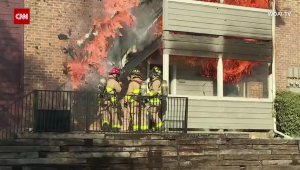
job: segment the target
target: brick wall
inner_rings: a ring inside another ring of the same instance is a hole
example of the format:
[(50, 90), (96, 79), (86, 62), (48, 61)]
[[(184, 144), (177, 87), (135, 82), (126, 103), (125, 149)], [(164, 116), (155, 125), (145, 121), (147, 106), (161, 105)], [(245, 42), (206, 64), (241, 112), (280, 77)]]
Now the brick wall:
[[(286, 89), (286, 71), (288, 67), (295, 66), (300, 67), (300, 56), (299, 58), (300, 50), (300, 24), (299, 26), (300, 16), (299, 12), (300, 6), (300, 0), (276, 0), (277, 6), (276, 5), (277, 11), (284, 12), (286, 11), (291, 12), (291, 16), (285, 16), (277, 17), (276, 36), (276, 67), (276, 90), (282, 90)], [(291, 8), (290, 9), (285, 8)]]
[(67, 42), (60, 41), (57, 36), (60, 33), (67, 33), (68, 29), (72, 29), (71, 41), (83, 36), (90, 31), (91, 23), (93, 15), (91, 8), (93, 1), (75, 0), (66, 0), (62, 1), (58, 0), (25, 0), (25, 8), (30, 8), (31, 18), (30, 25), (25, 25), (24, 36), (24, 47), (25, 51), (24, 70), (24, 86), (26, 92), (36, 89), (55, 89), (66, 81), (66, 77), (63, 73), (63, 67), (62, 63), (66, 60), (66, 56), (61, 51), (61, 46), (65, 46)]
[(261, 63), (261, 64), (254, 68), (252, 71), (251, 75), (250, 75), (246, 77), (247, 89), (247, 97), (252, 98), (268, 98), (268, 78), (269, 68), (267, 63)]
[[(91, 20), (94, 15), (90, 7), (96, 5), (89, 1), (79, 0), (77, 1), (67, 0), (63, 2), (56, 0), (25, 0), (25, 8), (31, 8), (31, 24), (25, 26), (24, 45), (25, 49), (24, 76), (25, 91), (29, 91), (33, 89), (55, 89), (66, 81), (62, 71), (62, 62), (65, 61), (65, 55), (61, 53), (60, 49), (62, 45), (67, 44), (58, 40), (57, 35), (61, 32), (66, 32), (70, 27), (73, 31), (71, 40), (77, 39), (87, 33), (91, 24)], [(285, 89), (286, 81), (286, 69), (290, 66), (300, 66), (300, 60), (298, 56), (300, 51), (299, 45), (300, 43), (300, 27), (298, 23), (300, 19), (297, 9), (300, 9), (300, 0), (277, 0), (277, 11), (291, 11), (292, 13), (290, 17), (287, 16), (277, 17), (276, 38), (276, 81), (277, 89), (281, 90)], [(289, 10), (285, 8), (291, 8)]]

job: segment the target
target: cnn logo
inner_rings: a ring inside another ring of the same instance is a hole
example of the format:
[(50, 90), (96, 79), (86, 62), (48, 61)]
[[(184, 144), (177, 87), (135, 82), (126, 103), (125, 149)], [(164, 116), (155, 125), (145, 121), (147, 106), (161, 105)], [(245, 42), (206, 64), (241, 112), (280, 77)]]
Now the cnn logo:
[(14, 9), (14, 24), (30, 24), (30, 9)]

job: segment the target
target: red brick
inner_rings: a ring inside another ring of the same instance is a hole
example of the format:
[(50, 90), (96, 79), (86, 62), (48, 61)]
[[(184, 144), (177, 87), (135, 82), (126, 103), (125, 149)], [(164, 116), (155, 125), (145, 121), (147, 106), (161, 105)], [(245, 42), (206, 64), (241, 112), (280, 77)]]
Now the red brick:
[[(25, 52), (24, 69), (24, 77), (25, 91), (30, 91), (34, 89), (55, 89), (65, 82), (66, 82), (66, 77), (63, 73), (63, 67), (62, 62), (66, 61), (66, 55), (61, 52), (61, 47), (68, 43), (60, 40), (57, 37), (59, 33), (67, 33), (68, 29), (71, 28), (73, 32), (70, 38), (70, 42), (76, 40), (89, 32), (92, 24), (92, 18), (95, 14), (90, 10), (96, 1), (84, 1), (80, 0), (76, 1), (72, 0), (66, 0), (62, 2), (59, 0), (45, 1), (25, 0), (25, 8), (30, 8), (31, 16), (31, 21), (30, 25), (25, 25), (24, 30), (24, 48)], [(35, 48), (37, 45), (38, 49)]]
[[(25, 25), (24, 44), (25, 53), (24, 70), (24, 82), (26, 91), (30, 91), (34, 89), (46, 88), (47, 89), (57, 87), (67, 80), (62, 71), (63, 67), (61, 63), (65, 61), (66, 56), (61, 52), (60, 47), (67, 43), (58, 40), (57, 35), (61, 32), (66, 33), (69, 28), (72, 28), (73, 32), (70, 41), (73, 41), (80, 37), (84, 36), (90, 29), (93, 16), (97, 15), (92, 12), (91, 7), (95, 8), (96, 1), (68, 0), (62, 2), (59, 0), (45, 1), (29, 0), (25, 0), (25, 8), (31, 8), (31, 25)], [(298, 56), (300, 53), (300, 27), (298, 23), (300, 19), (300, 15), (298, 13), (298, 9), (300, 9), (300, 0), (276, 0), (278, 12), (279, 11), (283, 12), (290, 8), (291, 16), (277, 17), (276, 38), (276, 84), (277, 90), (284, 90), (286, 87), (286, 71), (288, 67), (300, 65), (300, 57)], [(266, 82), (250, 80), (248, 85), (249, 89), (249, 97), (264, 97), (266, 93), (264, 87)], [(39, 78), (39, 74), (46, 75)], [(38, 45), (39, 49), (34, 48)]]
[(299, 55), (300, 51), (300, 28), (297, 22), (300, 20), (300, 16), (298, 13), (298, 9), (300, 9), (300, 0), (276, 0), (277, 5), (276, 6), (277, 10), (284, 12), (288, 10), (284, 8), (289, 8), (291, 9), (287, 12), (291, 12), (291, 16), (277, 17), (276, 38), (276, 57), (275, 65), (276, 69), (275, 73), (276, 77), (276, 90), (286, 90), (286, 71), (288, 67), (300, 67), (300, 59)]

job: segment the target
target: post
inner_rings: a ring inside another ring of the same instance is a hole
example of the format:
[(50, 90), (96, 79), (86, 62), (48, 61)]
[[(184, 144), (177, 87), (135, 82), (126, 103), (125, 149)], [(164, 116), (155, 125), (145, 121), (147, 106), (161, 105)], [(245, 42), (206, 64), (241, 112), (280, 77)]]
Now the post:
[[(150, 71), (150, 61), (151, 60), (147, 59), (147, 80), (146, 80), (148, 84), (150, 81), (149, 75)], [(147, 85), (147, 87), (147, 93), (149, 90)]]
[[(33, 117), (34, 123), (33, 130), (36, 131), (37, 131), (38, 125), (39, 123), (37, 117), (38, 112), (38, 108), (39, 104), (38, 103), (39, 99), (37, 98), (39, 98), (38, 93), (39, 91), (38, 90), (34, 90), (33, 101)], [(31, 129), (29, 127), (29, 131), (32, 131), (32, 126)]]
[(223, 97), (223, 65), (222, 58), (222, 54), (219, 54), (218, 60), (217, 71), (217, 96), (219, 97)]
[(169, 88), (169, 83), (170, 85), (169, 80), (169, 54), (167, 54), (163, 53), (163, 80), (166, 80), (168, 85)]
[(86, 96), (86, 114), (85, 112), (86, 116), (85, 119), (86, 117), (86, 123), (85, 121), (86, 125), (86, 133), (89, 133), (89, 94), (87, 91)]
[(188, 104), (189, 106), (188, 101), (190, 99), (186, 98), (185, 101), (186, 99), (185, 108), (185, 113), (184, 128), (183, 133), (187, 133), (188, 131)]
[[(272, 94), (274, 100), (275, 98), (276, 94), (276, 90), (275, 73), (275, 54), (276, 56), (275, 49), (276, 42), (275, 39), (275, 35), (276, 21), (276, 17), (274, 14), (272, 17), (272, 48), (273, 46), (272, 51)], [(273, 12), (276, 12), (275, 5), (275, 0), (273, 0), (272, 8)]]
[[(223, 55), (224, 54), (220, 53), (218, 58), (217, 73), (217, 96), (219, 97), (223, 97), (223, 59), (222, 61), (223, 57)], [(219, 0), (219, 3), (222, 4), (224, 3), (224, 0)], [(223, 35), (222, 38), (224, 38)]]
[(273, 76), (272, 70), (270, 75), (270, 67), (272, 67), (272, 63), (268, 63), (268, 98), (271, 99), (273, 98), (272, 87), (273, 89), (273, 81), (272, 78), (273, 80), (272, 76)]

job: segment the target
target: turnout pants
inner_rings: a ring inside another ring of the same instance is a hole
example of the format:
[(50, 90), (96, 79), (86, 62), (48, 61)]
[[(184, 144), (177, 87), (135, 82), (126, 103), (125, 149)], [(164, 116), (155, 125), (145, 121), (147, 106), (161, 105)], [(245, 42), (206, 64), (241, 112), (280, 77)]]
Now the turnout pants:
[(94, 121), (89, 127), (89, 130), (92, 131), (100, 131), (101, 129), (101, 124), (102, 116), (107, 109), (107, 102), (105, 101), (100, 101), (99, 103), (99, 107), (97, 116)]
[(148, 110), (150, 114), (150, 116), (155, 124), (155, 127), (154, 125), (153, 129), (157, 129), (161, 127), (162, 126), (162, 122), (160, 116), (161, 118), (161, 106), (160, 102), (151, 102), (149, 107)]
[(125, 131), (125, 132), (129, 130), (130, 120), (131, 122), (130, 107), (128, 106), (124, 106), (124, 102), (125, 102), (123, 99), (122, 104), (122, 116), (121, 121), (122, 119), (121, 131)]
[[(133, 121), (133, 131), (137, 131), (139, 129), (139, 125), (141, 130), (148, 130), (148, 126), (147, 111), (146, 107), (142, 105), (141, 108), (141, 114), (139, 114), (139, 108), (140, 103), (138, 102), (134, 102), (132, 103), (131, 103), (130, 107), (130, 111)], [(139, 118), (141, 121), (142, 122), (139, 122)], [(140, 115), (140, 118), (139, 117)]]

